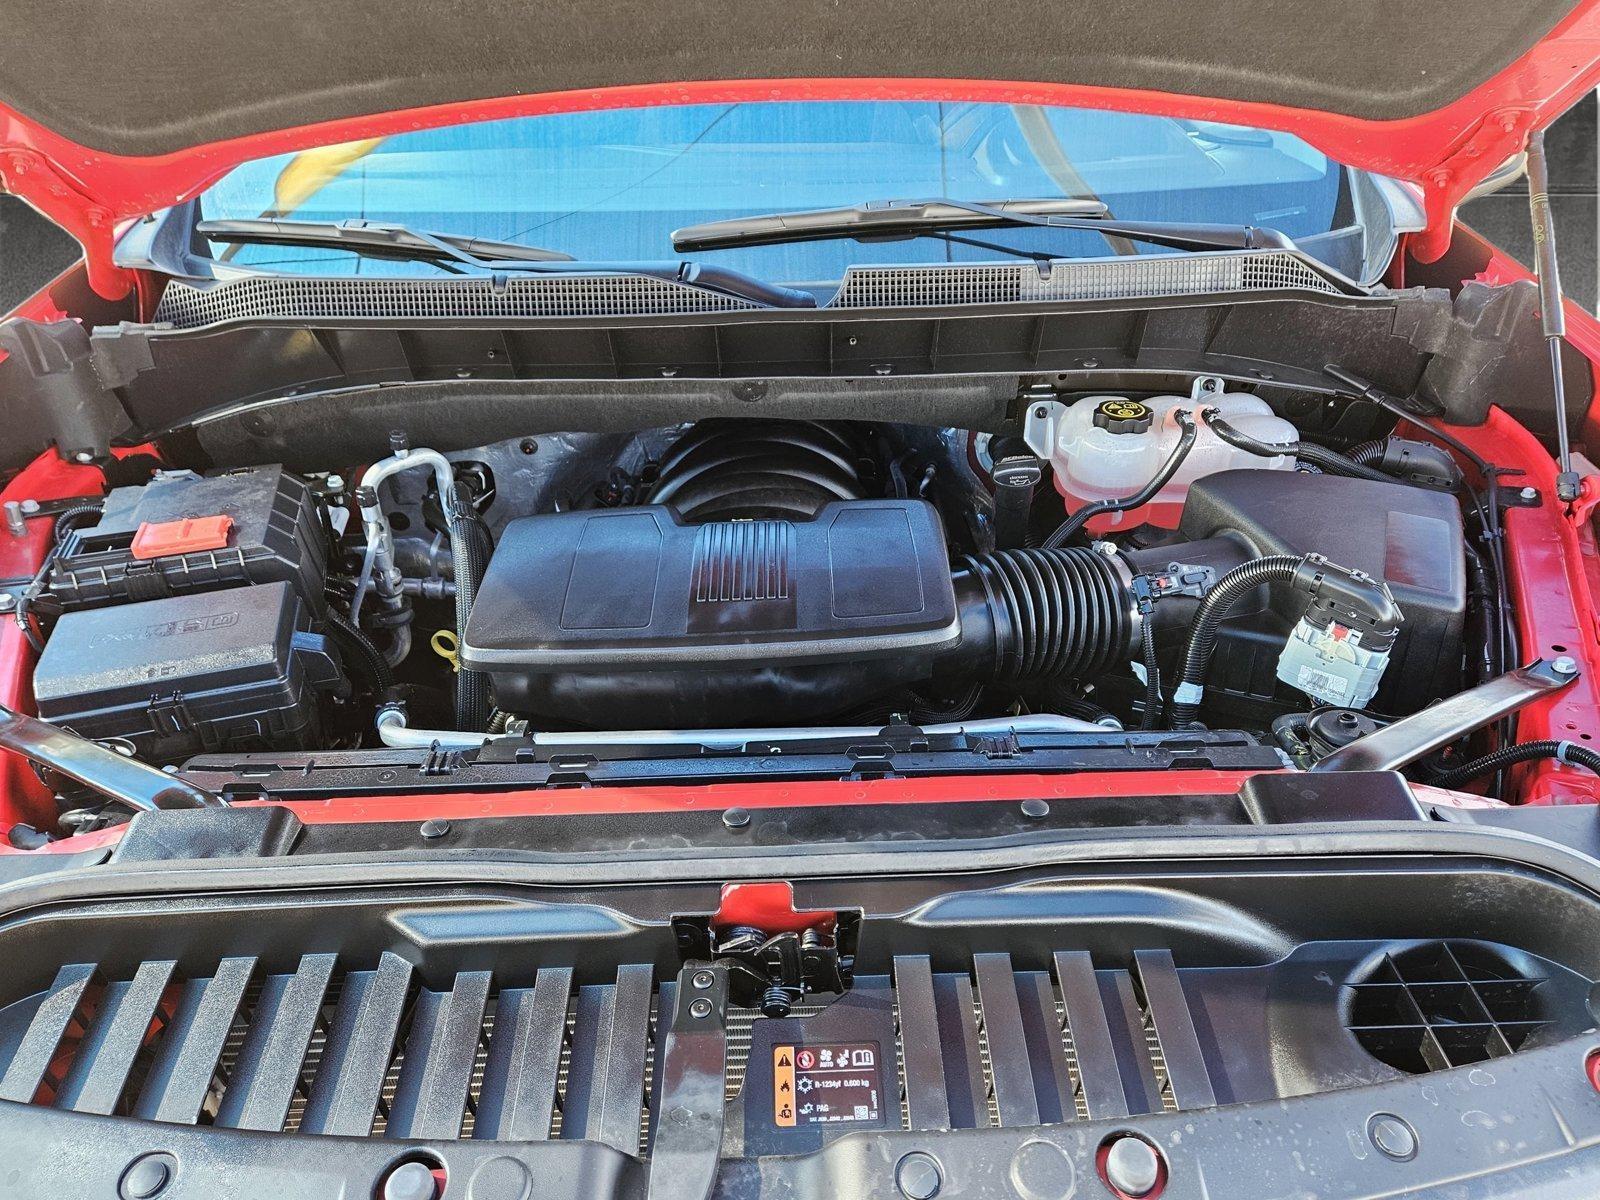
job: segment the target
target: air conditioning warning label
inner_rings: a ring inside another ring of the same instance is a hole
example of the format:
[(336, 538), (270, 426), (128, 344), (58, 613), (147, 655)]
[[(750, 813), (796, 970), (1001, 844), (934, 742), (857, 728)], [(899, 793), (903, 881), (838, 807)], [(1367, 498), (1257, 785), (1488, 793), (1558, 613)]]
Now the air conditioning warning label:
[(882, 1116), (882, 1089), (879, 1044), (864, 1042), (818, 1045), (779, 1044), (773, 1048), (774, 1123), (781, 1128), (860, 1121), (878, 1122)]

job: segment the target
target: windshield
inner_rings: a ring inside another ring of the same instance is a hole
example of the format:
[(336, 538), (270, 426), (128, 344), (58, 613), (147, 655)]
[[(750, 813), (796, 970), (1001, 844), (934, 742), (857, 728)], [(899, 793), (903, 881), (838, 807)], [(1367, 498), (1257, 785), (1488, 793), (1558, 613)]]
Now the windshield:
[[(884, 242), (829, 241), (675, 254), (670, 235), (676, 228), (735, 217), (891, 199), (944, 197), (963, 200), (1051, 197), (1100, 199), (1118, 219), (1245, 224), (1276, 228), (1331, 266), (1363, 282), (1381, 270), (1393, 245), (1394, 229), (1371, 184), (1290, 135), (1211, 123), (1071, 108), (932, 102), (776, 102), (579, 112), (433, 129), (252, 162), (234, 170), (201, 197), (204, 219), (283, 217), (309, 221), (365, 220), (400, 223), (418, 229), (542, 246), (588, 261), (660, 261), (685, 257), (783, 283), (838, 281), (850, 265), (995, 261), (1004, 251), (925, 238)], [(337, 249), (215, 244), (212, 251), (239, 266), (316, 274), (429, 275), (439, 270), (430, 264), (364, 259)], [(1062, 258), (1107, 256), (1114, 249), (1096, 233), (1035, 228), (985, 231), (987, 243)], [(1120, 252), (1174, 253), (1155, 246), (1123, 244)]]

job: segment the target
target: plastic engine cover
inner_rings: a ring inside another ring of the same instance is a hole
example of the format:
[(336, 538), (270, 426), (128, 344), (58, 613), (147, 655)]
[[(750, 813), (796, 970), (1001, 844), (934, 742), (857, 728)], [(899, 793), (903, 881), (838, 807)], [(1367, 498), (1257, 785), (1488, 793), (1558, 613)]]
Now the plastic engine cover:
[(960, 626), (943, 535), (935, 510), (923, 501), (873, 500), (828, 503), (809, 521), (763, 519), (684, 524), (672, 507), (655, 506), (534, 516), (508, 523), (482, 584), (460, 653), (462, 665), (491, 675), (498, 705), (510, 712), (551, 714), (594, 727), (751, 724), (810, 719), (838, 711), (930, 673), (933, 656), (958, 641)]

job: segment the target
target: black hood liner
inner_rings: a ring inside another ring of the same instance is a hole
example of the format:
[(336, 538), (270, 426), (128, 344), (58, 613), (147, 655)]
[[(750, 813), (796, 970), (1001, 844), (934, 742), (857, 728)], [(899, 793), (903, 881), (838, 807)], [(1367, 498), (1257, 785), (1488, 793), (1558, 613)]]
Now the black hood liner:
[(96, 0), (13, 0), (5, 14), (0, 102), (82, 145), (123, 155), (152, 155), (271, 130), (428, 105), (560, 90), (701, 80), (898, 77), (1007, 80), (1119, 87), (1282, 105), (1382, 121), (1434, 111), (1474, 89), (1526, 52), (1572, 9), (1572, 0), (1410, 0), (1227, 2), (1199, 5), (1190, 0), (1109, 0), (1095, 4), (1005, 0), (890, 0), (823, 2), (692, 0), (288, 0), (249, 4), (173, 0), (142, 10)]

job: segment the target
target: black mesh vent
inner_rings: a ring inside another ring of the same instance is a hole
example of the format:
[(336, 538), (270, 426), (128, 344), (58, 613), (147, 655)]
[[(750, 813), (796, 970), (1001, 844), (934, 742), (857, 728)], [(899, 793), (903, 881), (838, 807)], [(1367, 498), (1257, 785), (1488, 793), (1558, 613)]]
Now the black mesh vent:
[[(250, 319), (336, 320), (354, 318), (523, 318), (721, 313), (756, 309), (757, 304), (685, 284), (636, 275), (514, 276), (500, 284), (488, 278), (404, 279), (252, 275), (204, 284), (168, 283), (154, 318), (185, 330)], [(1116, 299), (1283, 290), (1337, 295), (1345, 290), (1296, 254), (1279, 251), (1230, 251), (1055, 261), (1043, 266), (1028, 262), (851, 267), (826, 309), (859, 309)]]
[(1365, 1049), (1381, 1061), (1404, 1072), (1419, 1074), (1501, 1058), (1523, 1048), (1547, 1022), (1539, 991), (1545, 980), (1524, 975), (1500, 952), (1475, 943), (1425, 943), (1384, 957), (1368, 977), (1349, 987), (1348, 1027)]

